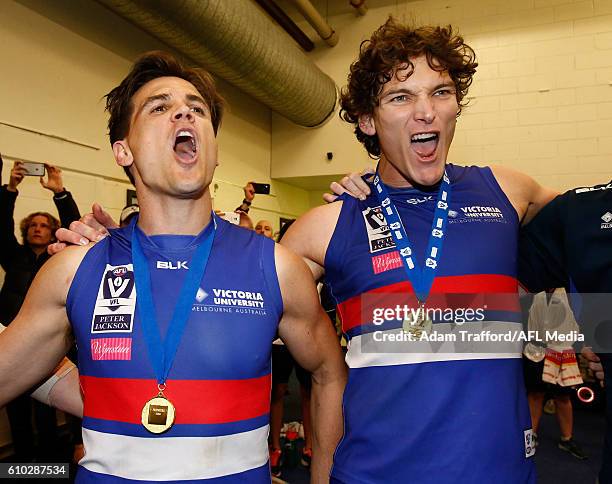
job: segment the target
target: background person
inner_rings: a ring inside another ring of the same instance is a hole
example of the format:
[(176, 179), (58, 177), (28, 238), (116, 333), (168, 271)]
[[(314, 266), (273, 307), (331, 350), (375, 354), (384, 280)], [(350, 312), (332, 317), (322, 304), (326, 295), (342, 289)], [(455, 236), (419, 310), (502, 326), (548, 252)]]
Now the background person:
[[(26, 171), (21, 161), (16, 161), (13, 166), (8, 183), (0, 188), (0, 264), (6, 273), (4, 283), (0, 292), (0, 324), (9, 325), (19, 311), (31, 282), (39, 269), (50, 257), (46, 250), (48, 245), (55, 241), (55, 232), (60, 226), (60, 222), (52, 215), (46, 212), (35, 212), (30, 214), (21, 221), (20, 228), (23, 244), (19, 243), (14, 234), (14, 209), (18, 194), (17, 188), (24, 179)], [(32, 400), (27, 391), (8, 404), (7, 409), (15, 455), (15, 459), (22, 461), (52, 457), (58, 449), (55, 409)], [(59, 213), (62, 227), (68, 227), (72, 221), (78, 220), (80, 216), (78, 208), (71, 195), (64, 187), (60, 169), (46, 163), (47, 177), (40, 177), (41, 185), (53, 193), (53, 199)], [(32, 411), (38, 435), (38, 446), (35, 445), (34, 430), (32, 426)]]
[[(590, 360), (589, 365), (598, 378), (604, 378), (606, 389), (612, 388), (612, 322), (609, 311), (612, 288), (612, 226), (605, 220), (612, 220), (612, 197), (612, 181), (588, 187), (578, 187), (567, 191), (553, 200), (522, 230), (519, 248), (519, 268), (522, 283), (533, 293), (558, 287), (574, 287), (581, 298), (581, 310), (575, 314), (585, 336), (585, 344), (592, 344), (597, 354), (587, 347), (583, 348), (582, 355)], [(612, 484), (612, 399), (609, 395), (606, 399), (606, 426), (603, 449), (602, 465), (599, 475), (600, 484)]]
[[(284, 400), (288, 392), (288, 384), (291, 373), (294, 369), (300, 388), (300, 399), (304, 436), (304, 446), (301, 452), (301, 464), (309, 468), (312, 458), (312, 427), (310, 407), (311, 401), (311, 374), (299, 365), (292, 356), (280, 338), (276, 338), (273, 343), (272, 352), (272, 383), (270, 421), (270, 462), (272, 475), (280, 478), (282, 471), (282, 466), (284, 462), (283, 449), (281, 445), (280, 438), (284, 412)], [(279, 234), (278, 242), (280, 243), (284, 234), (294, 221), (285, 224)]]

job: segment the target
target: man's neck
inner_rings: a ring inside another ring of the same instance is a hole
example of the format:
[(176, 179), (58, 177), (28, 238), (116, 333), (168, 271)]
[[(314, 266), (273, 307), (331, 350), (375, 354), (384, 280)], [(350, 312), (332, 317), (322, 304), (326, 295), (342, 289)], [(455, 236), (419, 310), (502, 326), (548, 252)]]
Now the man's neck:
[(398, 170), (389, 161), (383, 154), (380, 160), (378, 169), (381, 180), (386, 185), (391, 187), (404, 188), (411, 188), (413, 185), (411, 181)]
[(415, 188), (424, 191), (428, 191), (435, 190), (441, 180), (441, 176), (436, 182), (431, 185), (426, 185), (418, 184), (410, 178), (399, 171), (383, 154), (380, 159), (378, 171), (381, 179), (384, 184), (390, 187), (397, 188)]
[(212, 205), (208, 190), (198, 199), (181, 199), (173, 197), (143, 197), (139, 202), (140, 208), (138, 226), (145, 234), (150, 235), (170, 234), (175, 235), (197, 235), (210, 222)]

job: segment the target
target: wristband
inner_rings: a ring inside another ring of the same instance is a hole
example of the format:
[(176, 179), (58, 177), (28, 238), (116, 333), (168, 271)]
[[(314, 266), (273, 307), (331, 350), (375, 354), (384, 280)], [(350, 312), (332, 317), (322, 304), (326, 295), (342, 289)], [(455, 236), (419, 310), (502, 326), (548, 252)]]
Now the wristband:
[(242, 213), (248, 214), (250, 208), (251, 202), (249, 202), (245, 199), (241, 205), (235, 209), (235, 211), (244, 212)]
[(63, 199), (67, 197), (69, 192), (64, 188), (63, 190), (53, 195), (53, 197), (55, 200), (59, 200)]

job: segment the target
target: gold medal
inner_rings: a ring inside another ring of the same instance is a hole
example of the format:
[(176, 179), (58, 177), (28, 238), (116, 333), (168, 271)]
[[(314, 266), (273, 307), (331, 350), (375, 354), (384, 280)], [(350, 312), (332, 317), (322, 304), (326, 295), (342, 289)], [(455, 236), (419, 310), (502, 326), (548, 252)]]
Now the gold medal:
[(432, 330), (433, 323), (427, 316), (424, 304), (421, 304), (417, 310), (413, 312), (412, 317), (405, 319), (402, 326), (403, 331), (411, 335), (411, 339), (416, 340), (420, 339), (423, 334), (426, 334)]
[(175, 406), (163, 395), (163, 391), (166, 385), (158, 385), (159, 391), (158, 395), (147, 402), (142, 409), (141, 417), (141, 421), (144, 427), (150, 432), (156, 434), (160, 434), (170, 429), (174, 423), (175, 415)]

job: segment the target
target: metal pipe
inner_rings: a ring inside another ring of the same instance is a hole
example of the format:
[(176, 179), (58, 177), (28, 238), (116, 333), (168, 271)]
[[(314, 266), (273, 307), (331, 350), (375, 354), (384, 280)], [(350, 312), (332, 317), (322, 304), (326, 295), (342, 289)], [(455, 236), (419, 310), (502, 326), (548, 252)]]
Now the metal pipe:
[(262, 10), (250, 0), (96, 0), (192, 60), (231, 83), (275, 111), (301, 126), (314, 127), (322, 124), (334, 113), (337, 93), (335, 83), (313, 63)]
[(312, 51), (314, 48), (314, 44), (310, 39), (293, 21), (273, 0), (255, 0), (298, 44), (303, 49), (308, 52)]
[(368, 9), (369, 8), (365, 5), (366, 1), (367, 0), (350, 0), (349, 2), (351, 6), (355, 9), (358, 14), (358, 15), (363, 16), (365, 15)]
[(338, 42), (339, 38), (337, 34), (321, 16), (319, 13), (309, 0), (292, 0), (296, 7), (318, 34), (329, 46), (334, 47)]

